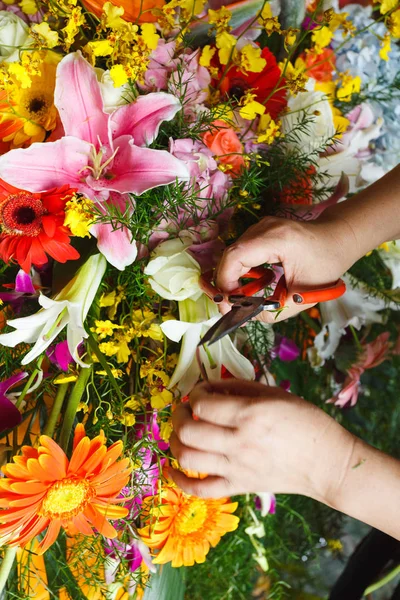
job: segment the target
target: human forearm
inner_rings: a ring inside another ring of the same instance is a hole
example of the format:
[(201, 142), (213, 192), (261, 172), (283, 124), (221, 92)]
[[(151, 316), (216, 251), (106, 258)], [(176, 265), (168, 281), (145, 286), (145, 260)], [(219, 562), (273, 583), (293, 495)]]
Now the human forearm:
[(348, 239), (346, 244), (350, 262), (354, 262), (384, 242), (400, 238), (400, 165), (379, 180), (347, 201), (338, 204), (326, 210), (318, 222), (328, 224), (334, 231), (341, 231), (340, 236), (345, 235)]
[(342, 466), (342, 473), (337, 486), (332, 485), (328, 494), (323, 500), (327, 504), (340, 511), (364, 522), (400, 540), (400, 520), (399, 516), (400, 496), (400, 461), (385, 454), (354, 437), (354, 443), (349, 457)]

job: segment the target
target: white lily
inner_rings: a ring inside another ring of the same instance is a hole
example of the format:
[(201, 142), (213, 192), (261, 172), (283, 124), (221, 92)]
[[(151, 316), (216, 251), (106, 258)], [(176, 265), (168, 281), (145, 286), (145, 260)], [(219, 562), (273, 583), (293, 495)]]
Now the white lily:
[[(367, 287), (360, 283), (357, 287), (354, 286), (350, 277), (343, 277), (346, 283), (346, 293), (340, 298), (319, 304), (323, 326), (321, 331), (316, 337), (314, 341), (314, 346), (322, 362), (332, 356), (338, 347), (340, 340), (346, 329), (350, 325), (359, 330), (364, 325), (376, 322), (382, 322), (383, 317), (379, 312), (388, 306), (384, 299), (377, 297), (371, 297), (370, 292)], [(394, 303), (390, 303), (390, 308), (399, 310), (399, 306)]]
[[(217, 306), (203, 294), (196, 302), (190, 299), (179, 302), (179, 308), (180, 320), (170, 320), (163, 323), (161, 327), (165, 335), (174, 342), (182, 341), (181, 349), (177, 365), (170, 382), (169, 387), (177, 386), (183, 396), (190, 392), (200, 377), (200, 369), (196, 356), (196, 350), (201, 338), (220, 317)], [(200, 349), (200, 356), (209, 380), (220, 380), (222, 365), (235, 377), (250, 380), (255, 378), (254, 368), (250, 361), (238, 351), (228, 334), (205, 350), (203, 345)]]
[(78, 354), (78, 346), (88, 335), (84, 327), (84, 322), (92, 304), (105, 271), (107, 263), (103, 255), (97, 254), (90, 257), (78, 271), (73, 279), (52, 299), (40, 294), (38, 302), (43, 307), (36, 313), (30, 316), (8, 321), (8, 324), (15, 328), (13, 332), (0, 335), (0, 344), (6, 346), (13, 347), (22, 342), (30, 344), (35, 342), (34, 346), (21, 362), (24, 366), (42, 354), (58, 335), (66, 325), (67, 327), (67, 340), (69, 350), (75, 361), (83, 367), (89, 366), (81, 360)]

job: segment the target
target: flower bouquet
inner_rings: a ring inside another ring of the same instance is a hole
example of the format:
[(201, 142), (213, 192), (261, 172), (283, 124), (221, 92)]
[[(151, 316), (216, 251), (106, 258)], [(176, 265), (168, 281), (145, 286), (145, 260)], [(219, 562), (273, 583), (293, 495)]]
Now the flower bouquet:
[[(398, 248), (395, 243), (362, 260), (371, 265), (348, 275), (346, 295), (288, 325), (268, 326), (255, 322), (235, 335), (197, 350), (202, 336), (219, 318), (218, 307), (204, 290), (201, 276), (213, 271), (225, 247), (266, 214), (312, 220), (334, 203), (380, 176), (399, 159), (397, 45), (400, 29), (399, 3), (383, 0), (371, 8), (352, 6), (345, 11), (326, 2), (301, 3), (246, 0), (225, 6), (214, 0), (131, 1), (69, 0), (6, 0), (0, 12), (0, 374), (1, 427), (0, 532), (1, 551), (0, 586), (12, 597), (57, 598), (147, 598), (158, 579), (157, 565), (186, 566), (203, 563), (222, 536), (237, 529), (241, 517), (241, 535), (250, 540), (255, 565), (268, 570), (263, 519), (276, 508), (273, 496), (239, 499), (203, 499), (183, 493), (169, 478), (170, 464), (183, 468), (170, 456), (171, 413), (201, 378), (262, 379), (291, 388), (287, 365), (302, 362), (318, 374), (323, 363), (332, 377), (323, 397), (341, 406), (356, 404), (361, 375), (395, 352), (393, 329), (367, 342), (371, 323), (382, 323), (387, 311), (398, 309)], [(346, 355), (341, 372), (347, 377), (342, 387), (333, 378), (334, 358)], [(165, 597), (179, 598), (178, 592), (167, 585)]]

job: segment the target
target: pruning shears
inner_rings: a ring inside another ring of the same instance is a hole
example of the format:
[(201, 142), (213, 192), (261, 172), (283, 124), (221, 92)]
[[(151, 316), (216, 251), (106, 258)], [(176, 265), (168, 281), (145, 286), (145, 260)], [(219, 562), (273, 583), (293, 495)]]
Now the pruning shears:
[[(251, 281), (240, 286), (228, 294), (225, 294), (212, 283), (212, 272), (205, 273), (200, 280), (200, 284), (204, 292), (216, 303), (220, 303), (224, 300), (228, 300), (232, 305), (231, 310), (221, 317), (207, 332), (200, 341), (199, 346), (214, 343), (255, 317), (263, 311), (278, 311), (284, 308), (288, 295), (286, 280), (284, 274), (280, 277), (272, 294), (265, 297), (253, 295), (272, 285), (276, 277), (274, 270), (270, 268), (258, 267), (251, 270), (243, 276), (243, 279), (250, 279)], [(313, 304), (335, 299), (343, 295), (347, 289), (343, 280), (339, 279), (336, 283), (330, 286), (301, 291), (292, 294), (292, 299), (295, 304)]]

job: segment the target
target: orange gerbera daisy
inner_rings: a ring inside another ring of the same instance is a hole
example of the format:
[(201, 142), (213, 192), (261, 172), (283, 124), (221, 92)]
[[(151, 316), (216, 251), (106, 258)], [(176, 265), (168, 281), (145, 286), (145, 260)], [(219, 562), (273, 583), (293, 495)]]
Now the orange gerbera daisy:
[(0, 519), (0, 542), (12, 546), (24, 546), (47, 528), (47, 532), (37, 548), (40, 555), (54, 543), (62, 527), (73, 535), (79, 532), (85, 535), (94, 535), (93, 527), (105, 537), (114, 538), (118, 533), (107, 519), (123, 519), (128, 513), (128, 509), (115, 505), (122, 500), (117, 498), (123, 487), (127, 485), (131, 469), (127, 458), (117, 461), (121, 454), (123, 447), (122, 441), (117, 441), (108, 448), (105, 444), (106, 440), (103, 433), (91, 440), (86, 436), (83, 425), (79, 424), (75, 430), (72, 456), (70, 461), (57, 443), (47, 436), (41, 436), (38, 449), (27, 446), (22, 447), (22, 455), (13, 458), (15, 464), (9, 463), (2, 468), (6, 477), (0, 480)]
[(80, 255), (70, 244), (70, 230), (64, 226), (65, 214), (65, 206), (74, 194), (74, 190), (67, 185), (41, 193), (33, 193), (13, 187), (0, 179), (0, 259), (7, 263), (13, 259), (28, 273), (32, 265), (41, 266), (47, 263), (49, 255), (59, 262), (64, 263), (68, 260), (78, 259)]
[[(130, 22), (138, 21), (139, 23), (152, 22), (157, 22), (157, 17), (151, 13), (154, 8), (161, 9), (164, 5), (166, 0), (113, 0), (112, 4), (124, 9), (123, 19)], [(87, 10), (100, 17), (106, 0), (83, 0), (83, 3)]]
[(215, 499), (205, 499), (188, 495), (168, 481), (161, 494), (162, 501), (159, 505), (159, 496), (153, 496), (145, 499), (144, 504), (149, 510), (145, 526), (138, 531), (145, 544), (151, 548), (161, 550), (152, 561), (156, 564), (164, 564), (171, 561), (172, 567), (191, 566), (195, 563), (203, 563), (210, 548), (216, 546), (224, 534), (236, 530), (240, 519), (232, 514), (237, 508), (237, 502), (230, 502), (229, 498)]

